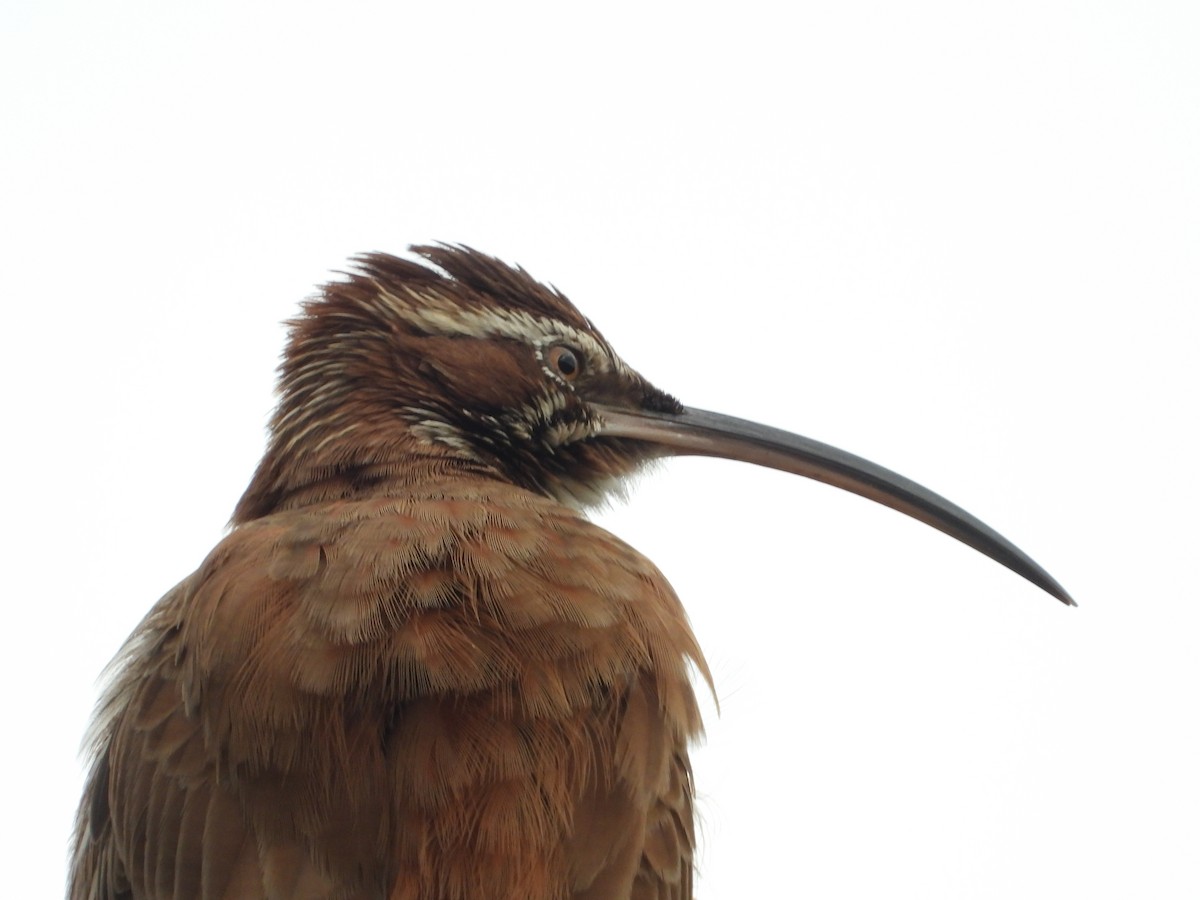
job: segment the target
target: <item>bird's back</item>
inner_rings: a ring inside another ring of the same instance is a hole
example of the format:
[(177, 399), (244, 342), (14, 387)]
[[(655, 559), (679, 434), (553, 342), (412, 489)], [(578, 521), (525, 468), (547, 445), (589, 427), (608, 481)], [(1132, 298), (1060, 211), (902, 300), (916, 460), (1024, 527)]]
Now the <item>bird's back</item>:
[(237, 526), (195, 573), (162, 599), (131, 638), (102, 707), (95, 760), (79, 817), (70, 900), (174, 900), (339, 898), (405, 900), (691, 897), (693, 840), (692, 785), (685, 746), (701, 727), (687, 669), (705, 666), (677, 598), (658, 570), (638, 553), (565, 506), (503, 482), (461, 478), (425, 484), (391, 496), (323, 503), (277, 513)]

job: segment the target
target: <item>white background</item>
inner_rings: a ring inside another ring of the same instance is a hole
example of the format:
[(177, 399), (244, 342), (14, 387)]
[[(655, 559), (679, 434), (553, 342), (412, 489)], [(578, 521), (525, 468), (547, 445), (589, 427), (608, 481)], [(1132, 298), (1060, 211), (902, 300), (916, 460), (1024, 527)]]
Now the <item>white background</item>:
[(695, 759), (703, 819), (700, 896), (983, 898), (1200, 896), (1200, 679), (1196, 509), (1200, 315), (1200, 7), (1191, 2), (487, 4), (8, 2), (0, 13), (0, 295), (3, 301), (4, 457), (4, 894), (57, 898), (81, 774), (76, 754), (101, 668), (151, 603), (198, 563), (217, 539), (261, 451), (284, 317), (353, 252), (458, 240), (519, 263), (565, 290), (637, 368), (688, 403), (764, 421), (840, 445), (921, 481), (980, 516), (1040, 560), (1081, 602), (1070, 611), (991, 561), (896, 513), (803, 479), (720, 461), (677, 460), (641, 481), (632, 502), (601, 519), (662, 566), (686, 602), (717, 678), (721, 706)]

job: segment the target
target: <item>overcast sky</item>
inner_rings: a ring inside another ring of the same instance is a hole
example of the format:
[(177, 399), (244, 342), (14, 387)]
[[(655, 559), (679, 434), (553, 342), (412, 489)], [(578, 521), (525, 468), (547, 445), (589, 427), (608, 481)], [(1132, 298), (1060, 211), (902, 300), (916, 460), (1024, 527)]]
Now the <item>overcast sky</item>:
[(600, 521), (657, 561), (684, 599), (715, 674), (721, 705), (695, 758), (702, 816), (701, 897), (954, 898), (1200, 896), (1200, 791), (1197, 395), (1200, 385), (1200, 6), (1192, 2), (603, 4), (457, 3), (97, 3), (8, 0), (0, 11), (0, 284), (5, 309), (6, 459), (4, 709), (6, 894), (58, 898), (81, 773), (77, 752), (102, 668), (153, 601), (196, 566), (219, 537), (261, 451), (285, 317), (354, 252), (460, 240), (519, 264), (568, 293), (637, 369), (690, 404), (749, 417), (840, 445), (929, 485), (996, 527), (1049, 569), (1081, 602), (1071, 611), (982, 556), (900, 515), (822, 485), (733, 463), (693, 460), (665, 464)]

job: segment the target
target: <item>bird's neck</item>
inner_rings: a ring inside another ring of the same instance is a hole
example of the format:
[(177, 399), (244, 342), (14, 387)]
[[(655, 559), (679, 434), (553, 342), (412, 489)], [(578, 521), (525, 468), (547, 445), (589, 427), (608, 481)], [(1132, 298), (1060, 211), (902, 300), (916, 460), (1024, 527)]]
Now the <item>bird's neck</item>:
[(277, 442), (272, 442), (235, 510), (230, 524), (237, 525), (274, 513), (332, 502), (402, 495), (424, 484), (466, 477), (494, 480), (500, 477), (499, 472), (476, 460), (465, 458), (435, 446), (418, 445), (408, 439), (369, 447), (358, 446), (355, 453), (339, 453), (335, 446), (320, 454), (292, 455)]

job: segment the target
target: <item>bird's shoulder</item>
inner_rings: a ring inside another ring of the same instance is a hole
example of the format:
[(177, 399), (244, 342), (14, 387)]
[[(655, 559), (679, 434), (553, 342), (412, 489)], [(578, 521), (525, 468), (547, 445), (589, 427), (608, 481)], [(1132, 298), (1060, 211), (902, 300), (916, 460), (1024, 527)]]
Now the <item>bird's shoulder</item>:
[(237, 526), (147, 620), (157, 630), (174, 629), (185, 657), (185, 683), (278, 684), (312, 693), (344, 694), (384, 684), (389, 690), (380, 700), (389, 703), (429, 691), (469, 691), (520, 675), (532, 658), (609, 654), (631, 668), (674, 669), (701, 658), (680, 602), (665, 577), (645, 556), (577, 511), (529, 491), (504, 484), (446, 480), (383, 497), (332, 502), (275, 513)]
[(655, 565), (635, 549), (573, 509), (523, 489), (504, 484), (449, 481), (425, 485), (385, 497), (338, 501), (280, 512), (239, 526), (212, 551), (175, 602), (203, 606), (226, 603), (230, 597), (284, 598), (325, 629), (330, 637), (351, 642), (371, 639), (394, 626), (396, 616), (466, 604), (510, 618), (569, 615), (583, 624), (605, 624), (616, 606), (641, 603), (677, 604), (673, 589)]

